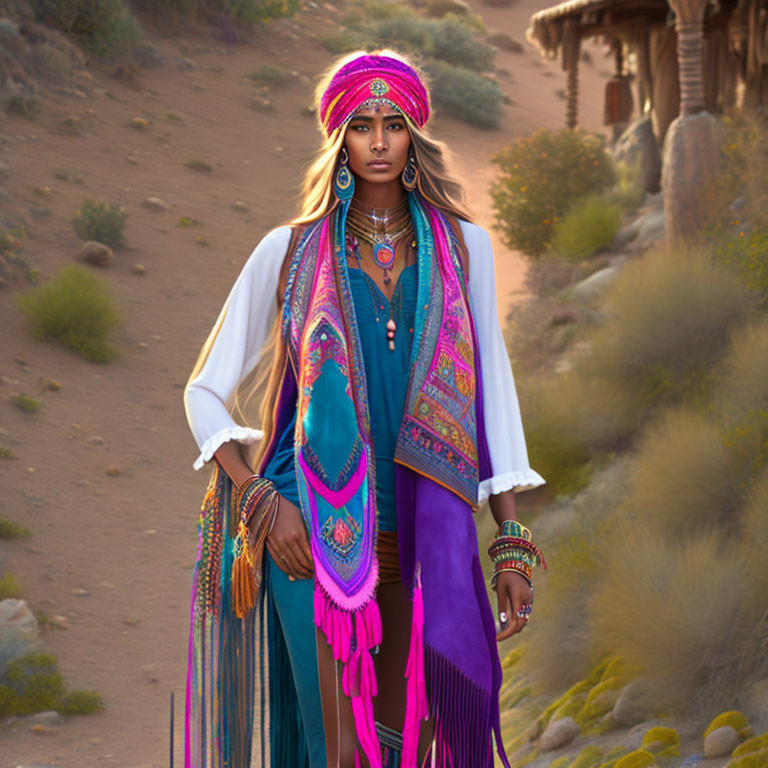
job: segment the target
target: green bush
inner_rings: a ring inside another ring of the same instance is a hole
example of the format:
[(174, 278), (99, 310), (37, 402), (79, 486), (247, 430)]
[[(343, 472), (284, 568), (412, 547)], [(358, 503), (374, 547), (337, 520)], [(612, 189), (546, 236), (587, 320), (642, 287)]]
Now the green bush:
[(5, 572), (0, 578), (0, 601), (9, 598), (19, 598), (22, 594), (21, 586), (15, 576), (9, 572)]
[(33, 413), (39, 411), (42, 404), (38, 399), (27, 395), (18, 394), (11, 397), (11, 402), (14, 407), (23, 412), (28, 413)]
[(108, 295), (106, 283), (79, 265), (71, 264), (61, 269), (57, 276), (46, 283), (17, 298), (18, 305), (30, 323), (32, 332), (37, 338), (55, 340), (68, 346), (89, 360), (96, 362), (106, 362), (117, 356), (117, 351), (107, 340), (120, 322), (120, 316)]
[(103, 707), (99, 694), (92, 691), (66, 691), (66, 685), (55, 658), (49, 653), (35, 652), (26, 655), (10, 663), (0, 682), (0, 715), (27, 715), (42, 711), (53, 710), (66, 713), (79, 713), (94, 712)]
[(124, 243), (123, 232), (125, 221), (128, 215), (124, 208), (116, 204), (108, 204), (104, 202), (97, 203), (89, 198), (85, 198), (80, 208), (73, 216), (73, 225), (78, 236), (85, 241), (97, 241), (113, 248), (120, 246)]
[(199, 0), (198, 5), (203, 14), (209, 17), (224, 16), (231, 18), (235, 21), (246, 24), (251, 24), (265, 21), (272, 18), (290, 16), (298, 10), (300, 0)]
[(10, 539), (30, 536), (31, 532), (28, 528), (14, 521), (4, 517), (0, 517), (0, 539)]
[(605, 193), (604, 197), (609, 203), (617, 205), (624, 211), (633, 211), (638, 208), (643, 201), (645, 195), (640, 170), (640, 157), (633, 166), (625, 161), (615, 161), (617, 179), (615, 185)]
[(504, 150), (493, 156), (492, 161), (500, 167), (500, 174), (493, 184), (491, 191), (497, 224), (507, 245), (535, 258), (540, 256), (547, 250), (554, 234), (554, 227), (574, 201), (591, 193), (598, 193), (610, 187), (616, 181), (616, 172), (612, 161), (604, 148), (604, 139), (580, 130), (563, 129), (556, 131), (542, 129), (531, 136), (519, 139)]
[(141, 33), (139, 26), (132, 12), (123, 0), (32, 0), (37, 19), (44, 22), (58, 27), (91, 52), (102, 55), (124, 52), (139, 40)]
[(429, 76), (433, 103), (443, 113), (477, 126), (485, 128), (493, 128), (498, 126), (501, 120), (503, 95), (498, 83), (464, 67), (454, 66), (434, 59), (425, 63), (424, 68)]
[(768, 230), (760, 230), (756, 229), (748, 230), (739, 229), (735, 231), (730, 227), (724, 227), (711, 233), (709, 241), (715, 258), (723, 263), (732, 267), (747, 286), (763, 295), (765, 301), (768, 296)]
[(553, 246), (557, 254), (575, 260), (587, 258), (598, 251), (611, 245), (619, 229), (621, 221), (621, 208), (616, 204), (611, 204), (599, 195), (593, 194), (578, 200), (555, 226)]
[(634, 390), (644, 406), (638, 414), (639, 421), (656, 404), (706, 398), (712, 368), (726, 351), (732, 330), (747, 317), (755, 303), (754, 296), (729, 270), (713, 261), (710, 254), (695, 248), (681, 248), (671, 251), (660, 249), (646, 252), (642, 257), (626, 263), (616, 278), (607, 288), (604, 296), (607, 319), (589, 338), (590, 351), (579, 364), (590, 377), (614, 380), (617, 386), (628, 392)]

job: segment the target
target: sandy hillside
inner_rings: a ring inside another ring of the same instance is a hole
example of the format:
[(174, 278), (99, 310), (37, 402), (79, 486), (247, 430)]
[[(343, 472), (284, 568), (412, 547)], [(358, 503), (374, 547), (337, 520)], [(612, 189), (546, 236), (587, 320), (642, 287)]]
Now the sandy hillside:
[[(291, 215), (301, 166), (310, 159), (319, 139), (313, 118), (306, 113), (313, 77), (330, 59), (310, 35), (333, 26), (334, 9), (323, 6), (255, 33), (250, 44), (226, 47), (206, 30), (150, 39), (166, 54), (190, 57), (197, 67), (187, 71), (173, 64), (143, 71), (137, 87), (94, 68), (82, 77), (82, 94), (47, 92), (42, 113), (33, 121), (17, 116), (2, 119), (0, 158), (11, 169), (4, 188), (24, 210), (46, 208), (32, 219), (35, 235), (27, 242), (26, 255), (46, 279), (75, 258), (79, 245), (69, 220), (85, 195), (122, 204), (128, 211), (127, 248), (117, 252), (112, 266), (98, 273), (108, 280), (125, 319), (115, 341), (124, 350), (121, 359), (106, 366), (91, 365), (59, 346), (31, 341), (12, 299), (23, 287), (20, 282), (0, 293), (0, 443), (13, 449), (19, 458), (0, 464), (0, 514), (33, 528), (34, 538), (2, 544), (7, 561), (20, 580), (31, 607), (62, 618), (66, 629), (46, 629), (43, 642), (57, 657), (70, 686), (99, 689), (107, 707), (102, 714), (72, 718), (60, 729), (0, 733), (1, 766), (52, 764), (59, 768), (167, 766), (169, 692), (177, 694), (177, 758), (182, 751), (182, 716), (190, 577), (196, 545), (195, 524), (208, 472), (193, 473), (191, 465), (197, 453), (183, 412), (182, 389), (196, 356), (238, 272), (263, 232)], [(437, 116), (434, 131), (451, 144), (478, 220), (486, 226), (492, 221), (487, 190), (493, 171), (488, 156), (512, 139), (541, 125), (562, 126), (565, 104), (555, 93), (565, 85), (558, 63), (542, 63), (531, 47), (523, 54), (499, 54), (498, 65), (511, 73), (501, 84), (516, 104), (508, 108), (503, 129), (485, 132)], [(295, 82), (266, 95), (275, 108), (265, 114), (247, 106), (256, 89), (242, 77), (265, 62), (297, 70)], [(476, 5), (490, 25), (521, 39), (535, 3), (522, 0), (508, 12)], [(503, 304), (522, 283), (523, 261), (497, 244), (498, 285)], [(595, 129), (600, 111), (603, 78), (593, 70), (585, 67), (582, 101), (585, 128)], [(11, 407), (8, 398), (16, 392), (40, 396), (44, 406), (38, 414), (24, 415)], [(57, 128), (67, 116), (79, 117), (83, 135), (64, 135)], [(147, 196), (161, 197), (171, 208), (156, 214), (141, 206)], [(61, 391), (39, 393), (38, 381), (43, 375), (61, 381)], [(212, 172), (193, 171), (183, 164), (192, 157), (211, 162)], [(54, 178), (56, 169), (78, 175), (83, 183)], [(128, 126), (138, 116), (150, 122), (145, 132)], [(41, 199), (29, 187), (49, 186), (51, 194)], [(178, 226), (181, 216), (199, 220), (195, 227)], [(131, 271), (136, 263), (147, 268), (143, 276)], [(119, 468), (117, 477), (105, 474), (110, 465)], [(247, 211), (231, 208), (239, 200)]]

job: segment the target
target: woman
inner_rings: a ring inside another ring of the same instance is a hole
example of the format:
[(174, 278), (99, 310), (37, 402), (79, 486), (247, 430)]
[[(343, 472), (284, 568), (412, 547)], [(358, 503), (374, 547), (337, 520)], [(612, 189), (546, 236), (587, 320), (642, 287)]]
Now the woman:
[[(326, 143), (305, 178), (302, 215), (264, 236), (245, 264), (200, 355), (184, 394), (188, 420), (201, 451), (195, 469), (217, 459), (200, 521), (200, 548), (194, 580), (187, 701), (187, 766), (249, 766), (254, 710), (255, 646), (261, 650), (261, 748), (275, 766), (417, 766), (428, 757), (434, 766), (493, 766), (493, 743), (506, 766), (499, 726), (498, 695), (501, 673), (496, 643), (525, 627), (532, 602), (531, 567), (541, 556), (515, 518), (515, 493), (546, 482), (529, 465), (513, 378), (497, 316), (491, 246), (487, 232), (471, 222), (460, 201), (461, 189), (445, 172), (442, 146), (423, 131), (430, 114), (429, 94), (419, 73), (399, 53), (383, 51), (348, 55), (329, 71), (317, 89), (318, 115)], [(262, 431), (234, 423), (225, 403), (260, 360), (271, 327), (274, 356), (262, 410)], [(479, 562), (472, 513), (486, 497), (501, 529), (492, 549), (501, 631), (497, 634)], [(259, 449), (252, 461), (242, 447), (256, 443)], [(265, 740), (268, 692), (269, 744)]]

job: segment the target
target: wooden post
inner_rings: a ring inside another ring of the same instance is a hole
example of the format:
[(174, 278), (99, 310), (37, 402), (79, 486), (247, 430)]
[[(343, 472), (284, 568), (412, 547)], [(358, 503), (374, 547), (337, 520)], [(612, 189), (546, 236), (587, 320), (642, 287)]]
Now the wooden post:
[(562, 67), (567, 72), (566, 95), (566, 124), (568, 128), (573, 129), (578, 125), (578, 71), (580, 51), (580, 34), (579, 21), (574, 18), (566, 18), (563, 24), (562, 51)]
[(703, 80), (703, 63), (702, 59), (703, 41), (703, 18), (708, 0), (668, 0), (676, 15), (677, 49), (681, 95), (680, 114), (684, 116), (695, 114), (703, 110), (705, 106)]

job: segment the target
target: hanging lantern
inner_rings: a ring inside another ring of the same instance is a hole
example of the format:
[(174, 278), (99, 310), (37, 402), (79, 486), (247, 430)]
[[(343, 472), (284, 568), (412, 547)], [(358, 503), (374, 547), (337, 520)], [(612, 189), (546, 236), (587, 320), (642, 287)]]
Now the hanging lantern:
[(623, 73), (623, 46), (620, 40), (615, 39), (613, 44), (615, 55), (616, 72), (606, 84), (605, 92), (604, 113), (603, 124), (610, 125), (627, 122), (630, 118), (633, 108), (633, 101), (631, 87), (631, 77)]

